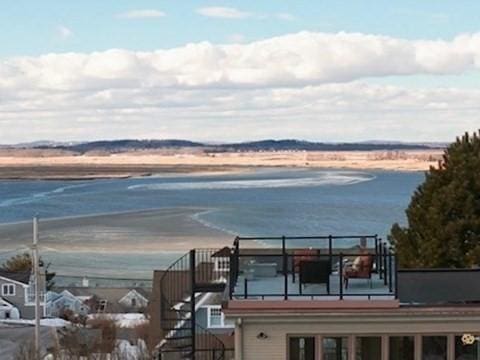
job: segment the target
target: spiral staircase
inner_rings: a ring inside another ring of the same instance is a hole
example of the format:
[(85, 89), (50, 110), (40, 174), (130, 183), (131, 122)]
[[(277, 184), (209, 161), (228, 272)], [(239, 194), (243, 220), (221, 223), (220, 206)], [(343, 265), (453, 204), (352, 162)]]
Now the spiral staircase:
[(185, 254), (170, 266), (164, 273), (160, 281), (161, 295), (160, 299), (161, 309), (161, 328), (163, 335), (163, 340), (159, 347), (159, 360), (178, 360), (182, 359), (197, 360), (225, 360), (225, 345), (218, 337), (196, 322), (196, 310), (205, 297), (212, 293), (224, 292), (226, 285), (225, 272), (215, 270), (214, 255), (217, 251), (209, 249), (195, 249)]

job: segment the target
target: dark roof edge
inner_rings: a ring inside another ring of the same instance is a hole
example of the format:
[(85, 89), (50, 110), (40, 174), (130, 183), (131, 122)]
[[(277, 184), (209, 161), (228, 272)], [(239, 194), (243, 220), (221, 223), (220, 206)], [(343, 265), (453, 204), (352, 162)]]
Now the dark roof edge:
[(424, 273), (433, 272), (480, 272), (480, 268), (413, 268), (411, 269), (399, 269), (398, 272), (406, 272), (404, 273), (413, 272), (426, 272)]

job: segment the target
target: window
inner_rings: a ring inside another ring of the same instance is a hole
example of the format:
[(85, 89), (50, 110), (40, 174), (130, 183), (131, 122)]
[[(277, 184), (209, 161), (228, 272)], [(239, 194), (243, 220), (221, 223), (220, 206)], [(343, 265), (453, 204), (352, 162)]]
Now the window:
[(289, 342), (289, 360), (315, 360), (315, 337), (290, 337)]
[(2, 296), (15, 296), (15, 285), (13, 284), (2, 284)]
[(382, 360), (382, 342), (380, 337), (368, 336), (370, 337), (356, 337), (356, 360)]
[(389, 338), (389, 360), (414, 360), (414, 336), (393, 336)]
[(97, 312), (105, 312), (107, 305), (107, 300), (101, 299), (103, 300), (100, 300), (97, 306)]
[(470, 345), (463, 344), (462, 340), (462, 336), (455, 336), (455, 360), (480, 360), (480, 343), (477, 341)]
[(206, 309), (208, 309), (208, 327), (211, 328), (225, 327), (224, 320), (224, 316), (221, 310), (221, 306), (210, 306)]
[[(34, 303), (35, 301), (35, 284), (31, 282), (27, 288), (26, 293), (26, 302), (29, 303)], [(42, 290), (41, 292), (40, 290), (39, 295), (40, 302), (44, 302), (45, 300), (45, 294)]]
[(323, 360), (348, 360), (348, 342), (346, 337), (323, 337)]
[(231, 260), (227, 257), (218, 257), (216, 258), (215, 259), (215, 270), (218, 271), (229, 271), (230, 266), (229, 261)]
[(447, 360), (447, 337), (443, 336), (424, 336), (422, 339), (422, 360)]
[(134, 298), (132, 298), (131, 301), (131, 307), (135, 308), (137, 305), (136, 299)]

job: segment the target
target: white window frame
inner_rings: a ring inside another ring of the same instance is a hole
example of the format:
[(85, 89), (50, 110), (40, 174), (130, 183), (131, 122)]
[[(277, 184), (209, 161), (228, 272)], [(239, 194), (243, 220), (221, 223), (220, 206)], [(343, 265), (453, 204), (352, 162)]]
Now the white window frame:
[[(24, 291), (25, 305), (31, 306), (35, 304), (35, 285), (32, 281), (28, 286), (24, 287)], [(39, 292), (40, 303), (43, 307), (45, 304), (46, 297), (44, 291)]]
[[(2, 296), (16, 296), (16, 288), (15, 284), (9, 283), (3, 283), (1, 289)], [(13, 288), (13, 292), (9, 291), (5, 291), (6, 288), (11, 289)]]
[(230, 258), (228, 257), (216, 257), (215, 260), (215, 271), (226, 272), (228, 272), (230, 269)]
[[(223, 328), (230, 327), (225, 325), (225, 319), (224, 314), (221, 309), (221, 305), (211, 305), (206, 307), (207, 309), (207, 327), (210, 328)], [(220, 310), (221, 317), (220, 318), (220, 325), (212, 325), (211, 316), (212, 318), (212, 310)]]

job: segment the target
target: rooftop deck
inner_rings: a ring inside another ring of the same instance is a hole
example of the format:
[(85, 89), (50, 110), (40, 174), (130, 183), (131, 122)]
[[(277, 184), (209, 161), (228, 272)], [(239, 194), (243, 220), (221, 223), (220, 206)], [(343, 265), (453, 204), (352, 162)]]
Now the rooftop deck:
[[(245, 299), (258, 300), (322, 300), (322, 301), (347, 299), (352, 300), (391, 300), (397, 298), (397, 270), (395, 254), (375, 235), (368, 236), (321, 237), (269, 238), (260, 238), (263, 244), (271, 245), (267, 247), (245, 247), (259, 238), (239, 238), (235, 240), (233, 252), (230, 258), (230, 299), (235, 300)], [(344, 245), (348, 243), (348, 247), (335, 247), (335, 243)], [(275, 243), (281, 245), (274, 248)], [(317, 241), (318, 246), (312, 246)], [(309, 247), (303, 247), (306, 242)]]
[[(285, 296), (285, 287), (284, 276), (280, 275), (273, 277), (265, 277), (252, 280), (248, 280), (242, 275), (240, 276), (236, 287), (233, 293), (233, 299), (252, 299), (263, 300), (268, 298), (268, 300), (283, 300)], [(299, 281), (294, 282), (293, 276), (289, 274), (287, 283), (288, 289), (287, 293), (290, 300), (340, 300), (340, 279), (338, 274), (330, 274), (329, 279), (330, 290), (328, 293), (326, 284), (311, 284), (301, 285), (302, 289), (301, 291)], [(342, 297), (351, 300), (385, 300), (394, 299), (395, 295), (377, 274), (372, 274), (371, 283), (365, 279), (358, 279), (352, 280), (348, 288), (343, 288), (343, 292)]]

